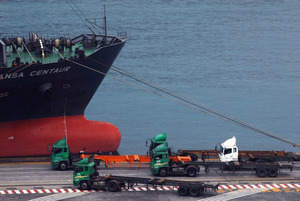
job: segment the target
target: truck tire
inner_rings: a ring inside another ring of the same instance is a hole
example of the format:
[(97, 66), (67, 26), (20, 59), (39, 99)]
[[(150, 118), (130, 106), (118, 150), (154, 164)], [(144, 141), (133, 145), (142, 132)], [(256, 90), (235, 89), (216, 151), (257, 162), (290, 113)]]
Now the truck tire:
[(159, 173), (158, 173), (160, 177), (166, 177), (167, 175), (167, 169), (165, 168), (161, 168), (160, 170), (159, 168)]
[(258, 177), (266, 177), (267, 173), (268, 173), (266, 169), (264, 168), (257, 168), (256, 173)]
[(187, 168), (187, 175), (190, 177), (195, 177), (197, 175), (197, 171), (196, 167), (192, 166), (191, 166)]
[(112, 180), (107, 183), (107, 187), (109, 192), (116, 192), (120, 191), (120, 187), (119, 182), (115, 180)]
[(181, 196), (186, 196), (187, 195), (189, 191), (189, 187), (186, 185), (180, 185), (178, 189), (178, 195)]
[(198, 197), (199, 195), (199, 187), (197, 186), (191, 186), (189, 190), (189, 195), (193, 196), (194, 197)]
[(80, 184), (79, 188), (82, 190), (89, 190), (90, 189), (90, 185), (89, 185), (88, 181), (81, 181)]
[(278, 170), (275, 168), (269, 168), (268, 171), (268, 175), (271, 177), (277, 177), (278, 173)]
[(67, 162), (60, 162), (59, 165), (59, 169), (63, 171), (67, 169), (68, 167)]

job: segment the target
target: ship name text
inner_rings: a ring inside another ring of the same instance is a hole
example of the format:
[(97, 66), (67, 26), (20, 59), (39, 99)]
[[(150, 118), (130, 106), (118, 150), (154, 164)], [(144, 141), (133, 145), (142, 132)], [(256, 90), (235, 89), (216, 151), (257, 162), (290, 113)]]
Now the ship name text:
[(64, 66), (66, 67), (52, 68), (40, 70), (34, 70), (28, 73), (29, 74), (22, 72), (15, 72), (3, 74), (0, 74), (0, 80), (11, 79), (21, 78), (24, 77), (28, 76), (32, 77), (35, 76), (39, 76), (53, 74), (67, 72), (70, 70), (71, 66)]

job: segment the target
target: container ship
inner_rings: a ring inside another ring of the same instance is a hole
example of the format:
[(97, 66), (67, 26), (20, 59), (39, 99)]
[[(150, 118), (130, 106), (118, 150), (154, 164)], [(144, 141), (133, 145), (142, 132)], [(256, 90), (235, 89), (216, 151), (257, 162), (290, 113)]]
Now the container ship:
[(94, 34), (83, 34), (74, 38), (58, 37), (45, 38), (37, 34), (31, 33), (26, 36), (0, 35), (0, 157), (41, 156), (49, 155), (49, 145), (66, 136), (73, 153), (83, 150), (87, 152), (112, 152), (118, 149), (121, 138), (120, 132), (116, 126), (107, 122), (87, 120), (84, 116), (85, 109), (91, 99), (126, 42), (127, 38)]

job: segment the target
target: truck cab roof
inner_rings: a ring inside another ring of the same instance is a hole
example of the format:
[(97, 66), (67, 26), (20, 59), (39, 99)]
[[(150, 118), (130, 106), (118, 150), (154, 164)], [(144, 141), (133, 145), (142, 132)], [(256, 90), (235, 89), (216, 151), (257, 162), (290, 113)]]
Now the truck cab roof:
[(161, 133), (155, 136), (152, 140), (152, 141), (157, 143), (158, 142), (162, 142), (166, 141), (167, 135), (166, 137), (166, 133), (162, 132), (164, 133)]
[(67, 147), (68, 146), (66, 142), (66, 138), (64, 138), (58, 141), (54, 144), (53, 143), (53, 147)]
[(94, 158), (93, 154), (92, 156), (89, 157), (81, 160), (75, 165), (79, 166), (91, 166), (95, 165)]
[(223, 147), (235, 147), (236, 145), (236, 138), (234, 135), (233, 137), (227, 140), (220, 145)]

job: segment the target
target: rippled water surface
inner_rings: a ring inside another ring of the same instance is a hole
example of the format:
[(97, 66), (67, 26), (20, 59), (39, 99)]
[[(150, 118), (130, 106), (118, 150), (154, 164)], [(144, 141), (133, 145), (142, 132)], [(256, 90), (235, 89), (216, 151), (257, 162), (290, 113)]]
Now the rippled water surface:
[[(204, 1), (194, 0), (156, 0), (150, 1), (142, 0), (124, 0), (106, 1), (88, 0), (86, 1), (74, 1), (83, 12), (90, 18), (103, 16), (103, 5), (107, 6), (108, 29), (110, 35), (115, 35), (120, 31), (126, 31), (128, 40), (114, 65), (198, 101), (295, 142), (300, 143), (299, 123), (300, 111), (300, 2), (296, 1), (231, 0), (225, 1), (210, 0)], [(84, 113), (88, 119), (111, 122), (119, 128), (122, 134), (122, 139), (119, 151), (124, 154), (146, 153), (145, 140), (163, 131), (167, 133), (169, 142), (174, 148), (211, 149), (215, 144), (235, 135), (240, 149), (266, 149), (296, 151), (300, 150), (289, 145), (261, 135), (222, 120), (139, 89), (111, 78), (106, 77)], [(0, 5), (0, 33), (24, 33), (33, 32), (55, 34), (67, 34), (74, 36), (89, 31), (65, 1), (49, 0), (28, 0), (24, 1), (10, 0), (1, 0)], [(109, 73), (123, 80), (129, 80), (113, 71)]]

